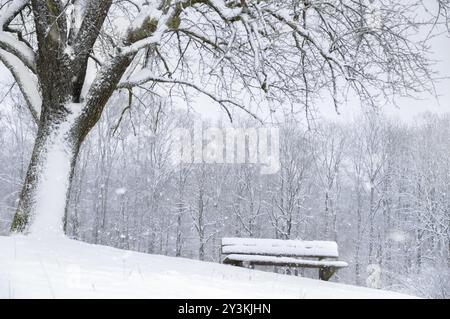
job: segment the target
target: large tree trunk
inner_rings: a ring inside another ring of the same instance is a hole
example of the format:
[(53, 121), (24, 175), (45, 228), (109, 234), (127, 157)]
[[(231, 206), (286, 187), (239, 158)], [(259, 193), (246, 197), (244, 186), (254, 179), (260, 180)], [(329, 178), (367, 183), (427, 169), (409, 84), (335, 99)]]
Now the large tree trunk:
[(59, 120), (49, 120), (50, 116), (41, 118), (31, 159), (19, 200), (18, 207), (10, 231), (26, 233), (40, 237), (64, 235), (67, 203), (75, 165), (82, 138), (78, 133), (76, 125), (77, 105), (72, 103), (64, 116), (58, 116)]
[(30, 1), (33, 12), (37, 47), (36, 53), (32, 57), (32, 65), (36, 64), (32, 71), (36, 73), (41, 95), (40, 116), (35, 144), (16, 213), (11, 227), (11, 231), (43, 236), (64, 234), (64, 223), (69, 192), (77, 156), (82, 141), (99, 119), (103, 109), (135, 55), (136, 51), (125, 54), (118, 52), (105, 63), (98, 72), (86, 95), (82, 96), (87, 73), (89, 56), (96, 42), (113, 1), (109, 0), (90, 1), (78, 30), (68, 26), (65, 14), (67, 8), (59, 1), (36, 1)]

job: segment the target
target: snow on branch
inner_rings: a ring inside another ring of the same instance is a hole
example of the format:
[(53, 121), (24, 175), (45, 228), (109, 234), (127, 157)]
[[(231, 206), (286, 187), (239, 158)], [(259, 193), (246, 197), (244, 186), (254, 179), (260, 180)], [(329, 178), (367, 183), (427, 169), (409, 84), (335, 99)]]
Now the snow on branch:
[(38, 121), (42, 102), (40, 93), (38, 87), (37, 80), (34, 76), (23, 64), (16, 56), (4, 50), (0, 49), (0, 60), (10, 71), (18, 85), (22, 93), (33, 118), (37, 123)]
[(313, 46), (320, 54), (325, 60), (330, 61), (334, 63), (339, 67), (343, 74), (345, 74), (346, 67), (339, 61), (320, 47), (319, 42), (314, 39), (308, 31), (302, 28), (299, 24), (292, 21), (286, 16), (280, 13), (269, 10), (266, 11), (275, 18), (289, 27), (296, 33), (303, 38), (313, 45)]
[(125, 55), (133, 54), (146, 47), (160, 42), (164, 33), (172, 29), (178, 29), (180, 21), (180, 15), (184, 10), (197, 4), (203, 4), (208, 6), (214, 11), (225, 21), (236, 21), (242, 13), (242, 7), (228, 7), (224, 0), (178, 0), (171, 3), (164, 3), (157, 6), (149, 6), (151, 5), (142, 6), (141, 12), (131, 26), (127, 35), (127, 39), (123, 42), (131, 42), (131, 44), (122, 48), (121, 53)]
[(168, 29), (166, 25), (167, 18), (165, 19), (159, 20), (157, 29), (152, 35), (133, 44), (124, 48), (121, 52), (122, 54), (127, 55), (133, 54), (138, 52), (139, 50), (149, 46), (156, 43), (159, 43), (165, 31)]
[(183, 8), (183, 1), (174, 1), (174, 3), (165, 3), (165, 1), (161, 1), (160, 3), (151, 5), (148, 3), (139, 4), (139, 14), (129, 28), (125, 38), (122, 42), (130, 44), (124, 48), (122, 52), (124, 54), (133, 54), (143, 48), (160, 41), (162, 36), (169, 28), (170, 21), (174, 19), (180, 13)]
[(30, 70), (34, 72), (36, 71), (35, 58), (35, 54), (33, 50), (25, 44), (21, 42), (5, 32), (0, 32), (0, 48), (14, 55), (23, 62), (23, 64), (27, 66)]
[(223, 20), (229, 21), (233, 21), (239, 18), (239, 17), (242, 13), (242, 7), (237, 7), (231, 8), (227, 6), (226, 7), (225, 1), (221, 0), (210, 0), (206, 3), (215, 10)]
[(20, 11), (24, 9), (27, 4), (31, 1), (29, 0), (13, 0), (15, 1), (10, 1), (9, 5), (4, 7), (0, 9), (0, 25), (2, 29), (10, 23)]
[(2, 7), (0, 11), (0, 60), (10, 71), (18, 85), (22, 93), (33, 118), (37, 122), (39, 118), (42, 101), (37, 82), (37, 79), (33, 73), (36, 73), (35, 52), (26, 43), (19, 40), (9, 32), (8, 26), (14, 19), (28, 4), (30, 0), (16, 0), (10, 2), (8, 6)]
[(228, 99), (223, 99), (209, 92), (203, 88), (203, 85), (196, 84), (191, 82), (178, 79), (167, 78), (159, 77), (151, 76), (153, 75), (139, 74), (134, 79), (130, 79), (126, 81), (119, 82), (118, 89), (124, 88), (129, 89), (140, 86), (148, 82), (167, 83), (182, 85), (188, 87), (192, 88), (201, 93), (207, 96), (219, 104), (225, 111), (231, 122), (233, 121), (232, 116), (228, 108), (228, 105), (236, 106), (257, 120), (262, 122), (257, 115), (250, 111), (238, 102)]
[(0, 11), (0, 48), (14, 55), (22, 61), (28, 68), (34, 72), (36, 71), (35, 58), (35, 54), (33, 50), (27, 45), (5, 31), (11, 22), (28, 4), (30, 0), (17, 0), (9, 2), (11, 3), (7, 6), (4, 6)]

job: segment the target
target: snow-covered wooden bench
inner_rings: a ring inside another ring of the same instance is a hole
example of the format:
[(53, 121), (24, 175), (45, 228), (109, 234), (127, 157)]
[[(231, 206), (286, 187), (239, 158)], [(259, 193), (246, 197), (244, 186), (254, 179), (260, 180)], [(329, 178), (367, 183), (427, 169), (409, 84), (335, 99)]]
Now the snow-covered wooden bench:
[(330, 241), (310, 241), (290, 240), (268, 239), (244, 238), (222, 238), (221, 254), (224, 255), (223, 263), (242, 267), (247, 266), (253, 267), (255, 265), (292, 267), (315, 268), (319, 268), (319, 278), (326, 281), (330, 279), (337, 269), (347, 267), (347, 263), (343, 261), (338, 261), (338, 247), (336, 242)]

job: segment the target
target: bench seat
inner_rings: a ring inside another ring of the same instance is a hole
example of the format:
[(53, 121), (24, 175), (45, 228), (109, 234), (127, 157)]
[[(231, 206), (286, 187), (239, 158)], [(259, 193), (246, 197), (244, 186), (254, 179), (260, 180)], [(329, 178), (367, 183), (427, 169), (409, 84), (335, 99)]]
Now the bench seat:
[(225, 257), (223, 261), (224, 264), (233, 264), (237, 262), (248, 262), (255, 265), (272, 265), (290, 267), (318, 268), (322, 267), (343, 268), (348, 267), (348, 263), (343, 261), (325, 260), (314, 260), (300, 259), (289, 257), (264, 256), (260, 255), (250, 255), (236, 254), (232, 254)]

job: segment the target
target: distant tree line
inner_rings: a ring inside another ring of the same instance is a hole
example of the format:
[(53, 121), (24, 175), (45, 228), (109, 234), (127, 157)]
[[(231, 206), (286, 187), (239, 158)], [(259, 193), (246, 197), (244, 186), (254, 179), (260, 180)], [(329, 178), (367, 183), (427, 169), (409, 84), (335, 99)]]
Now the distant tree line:
[[(382, 288), (406, 292), (426, 297), (449, 297), (450, 191), (450, 116), (425, 114), (414, 123), (404, 124), (384, 117), (373, 110), (364, 113), (354, 122), (343, 124), (324, 121), (312, 127), (295, 121), (287, 121), (281, 125), (280, 144), (281, 168), (277, 174), (261, 176), (258, 164), (182, 164), (174, 166), (169, 156), (171, 133), (175, 128), (188, 125), (198, 117), (192, 113), (173, 109), (164, 103), (147, 109), (138, 103), (124, 114), (110, 110), (105, 113), (82, 148), (74, 179), (67, 218), (67, 233), (70, 237), (93, 243), (150, 253), (220, 262), (220, 238), (227, 236), (338, 241), (341, 259), (349, 262), (350, 267), (339, 272), (335, 280), (365, 286), (369, 264), (381, 267)], [(20, 107), (0, 112), (0, 180), (0, 232), (8, 234), (33, 143), (35, 128), (30, 117)], [(235, 120), (235, 127), (250, 127), (260, 125), (257, 121)], [(211, 122), (204, 125), (218, 126), (222, 124)], [(118, 125), (119, 118), (129, 118)], [(112, 103), (123, 103), (118, 97)]]

